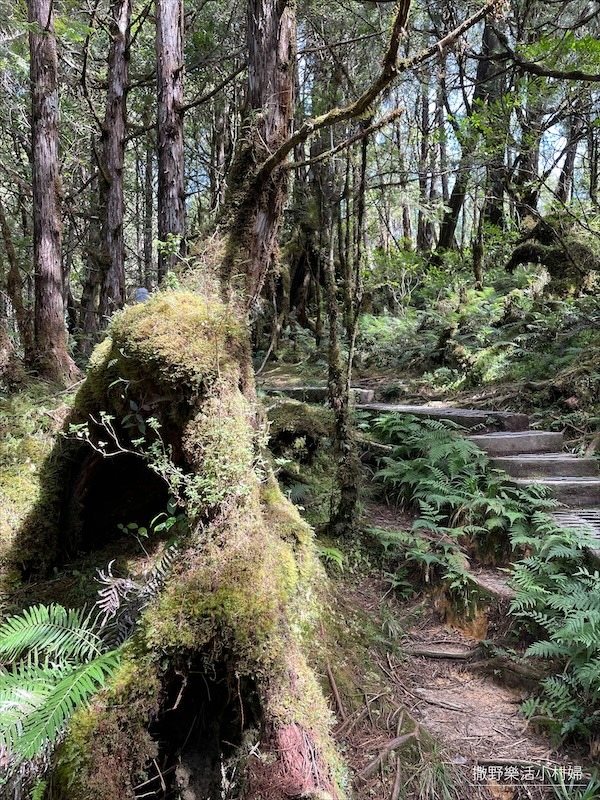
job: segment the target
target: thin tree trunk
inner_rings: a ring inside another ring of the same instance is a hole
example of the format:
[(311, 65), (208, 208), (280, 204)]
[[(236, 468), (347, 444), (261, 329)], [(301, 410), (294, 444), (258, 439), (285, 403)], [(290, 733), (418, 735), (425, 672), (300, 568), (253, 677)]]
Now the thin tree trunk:
[(591, 114), (588, 113), (586, 123), (588, 146), (589, 172), (589, 196), (594, 209), (598, 209), (599, 204), (598, 199), (598, 179), (600, 168), (600, 149), (598, 143), (598, 135), (597, 128), (592, 122)]
[(430, 252), (433, 247), (432, 230), (427, 211), (429, 196), (429, 176), (428, 172), (430, 141), (429, 89), (425, 82), (422, 86), (420, 100), (421, 104), (420, 113), (421, 111), (420, 128), (421, 140), (419, 154), (418, 174), (419, 192), (419, 208), (417, 226), (417, 250), (422, 253)]
[(184, 17), (183, 0), (156, 0), (156, 46), (158, 101), (157, 128), (158, 146), (158, 240), (165, 244), (159, 248), (158, 261), (158, 279), (160, 283), (168, 272), (173, 269), (186, 252), (185, 239), (185, 196), (183, 115), (184, 61), (183, 47), (184, 33)]
[(556, 194), (558, 200), (566, 205), (570, 200), (572, 195), (575, 164), (577, 149), (582, 134), (583, 122), (582, 118), (578, 115), (572, 115), (570, 119), (568, 139), (565, 151), (565, 158), (558, 182)]
[(34, 363), (35, 348), (34, 343), (33, 320), (23, 301), (22, 280), (15, 247), (3, 204), (0, 196), (0, 226), (9, 268), (6, 279), (8, 296), (14, 310), (25, 363), (30, 365)]
[(32, 104), (31, 135), (32, 139), (32, 173), (34, 233), (33, 242), (33, 257), (35, 280), (34, 336), (37, 366), (43, 376), (64, 384), (72, 380), (78, 372), (68, 352), (64, 318), (63, 281), (61, 259), (61, 191), (58, 149), (58, 71), (52, 0), (28, 0), (30, 30), (29, 34)]
[(83, 284), (80, 305), (79, 334), (78, 349), (85, 355), (89, 355), (99, 336), (99, 317), (98, 312), (100, 291), (102, 279), (101, 264), (101, 237), (99, 211), (98, 171), (94, 145), (92, 140), (90, 151), (90, 171), (92, 175), (89, 198), (87, 238), (86, 247), (86, 270)]
[(99, 157), (99, 188), (102, 247), (100, 266), (102, 278), (99, 307), (100, 328), (105, 327), (110, 317), (117, 310), (123, 307), (125, 298), (125, 258), (123, 178), (126, 126), (126, 101), (128, 77), (130, 26), (132, 7), (132, 0), (114, 0), (110, 28), (112, 38), (108, 62), (108, 88), (105, 114), (101, 136), (101, 145)]
[(154, 161), (151, 138), (146, 141), (146, 150), (144, 180), (144, 222), (143, 241), (144, 263), (144, 284), (147, 289), (151, 290), (154, 284), (153, 245), (154, 194), (153, 189), (154, 167)]
[[(453, 248), (460, 214), (464, 204), (472, 168), (472, 158), (479, 140), (479, 133), (477, 129), (467, 134), (462, 146), (462, 153), (457, 169), (457, 174), (441, 225), (436, 254), (438, 258), (441, 252)], [(498, 68), (493, 58), (498, 46), (498, 41), (492, 26), (487, 21), (482, 35), (481, 58), (478, 65), (476, 83), (472, 102), (467, 111), (467, 117), (471, 117), (474, 112), (481, 110), (482, 106), (498, 98), (497, 78)], [(502, 216), (502, 196), (493, 199), (498, 221)]]

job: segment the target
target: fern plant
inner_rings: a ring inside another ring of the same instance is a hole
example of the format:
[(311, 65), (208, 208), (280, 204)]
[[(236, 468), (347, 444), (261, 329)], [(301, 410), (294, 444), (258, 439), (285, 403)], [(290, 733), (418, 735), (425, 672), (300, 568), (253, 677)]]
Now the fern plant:
[(6, 766), (5, 773), (0, 779), (0, 786), (8, 786), (23, 779), (22, 764), (41, 758), (60, 739), (73, 712), (89, 700), (115, 671), (119, 663), (119, 651), (107, 648), (102, 639), (98, 618), (78, 610), (68, 610), (58, 604), (34, 606), (6, 620), (0, 627), (0, 754)]
[(526, 716), (544, 720), (552, 732), (561, 739), (574, 735), (590, 738), (600, 733), (600, 573), (586, 567), (586, 547), (590, 543), (582, 531), (556, 529), (551, 535), (540, 541), (531, 555), (516, 564), (513, 581), (517, 592), (510, 611), (523, 622), (536, 639), (528, 648), (525, 655), (549, 660), (555, 665), (555, 674), (543, 680), (539, 696), (528, 702), (525, 712)]
[(401, 557), (399, 568), (404, 576), (408, 564), (418, 565), (425, 582), (434, 574), (447, 580), (459, 599), (469, 599), (468, 582), (461, 567), (459, 542), (475, 539), (480, 549), (487, 541), (528, 555), (515, 562), (512, 580), (517, 593), (510, 610), (533, 641), (524, 657), (546, 659), (554, 668), (552, 674), (542, 681), (537, 697), (529, 699), (522, 709), (528, 717), (543, 721), (560, 740), (572, 736), (591, 738), (600, 734), (600, 571), (590, 571), (586, 564), (586, 548), (593, 544), (583, 531), (562, 529), (548, 512), (557, 504), (535, 485), (519, 487), (509, 481), (502, 473), (489, 469), (487, 457), (466, 440), (458, 438), (457, 428), (435, 421), (388, 415), (374, 423), (382, 438), (394, 448), (390, 456), (384, 458), (376, 477), (394, 500), (420, 512), (410, 533), (376, 531), (385, 548)]
[(529, 534), (532, 527), (533, 515), (546, 512), (557, 504), (539, 486), (519, 487), (509, 481), (503, 473), (490, 468), (487, 455), (463, 435), (465, 430), (453, 423), (401, 415), (389, 414), (378, 418), (374, 424), (375, 431), (384, 442), (392, 446), (392, 454), (383, 458), (375, 478), (382, 483), (387, 495), (399, 504), (420, 512), (413, 527), (456, 537), (463, 535), (476, 542), (481, 551), (508, 550)]

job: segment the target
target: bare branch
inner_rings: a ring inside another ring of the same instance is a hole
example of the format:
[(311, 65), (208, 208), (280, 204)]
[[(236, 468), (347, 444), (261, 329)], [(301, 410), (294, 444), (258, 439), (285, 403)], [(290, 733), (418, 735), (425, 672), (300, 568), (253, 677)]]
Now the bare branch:
[(396, 119), (403, 113), (405, 109), (400, 107), (393, 110), (376, 122), (352, 136), (346, 139), (333, 148), (319, 154), (313, 158), (302, 161), (286, 162), (284, 165), (285, 169), (295, 169), (315, 164), (333, 156), (342, 150), (361, 140)]
[(398, 52), (401, 36), (407, 21), (410, 4), (410, 0), (401, 0), (394, 22), (388, 48), (384, 57), (380, 74), (355, 102), (341, 108), (335, 108), (318, 117), (308, 120), (271, 155), (265, 160), (257, 172), (249, 189), (250, 194), (263, 184), (274, 170), (283, 163), (291, 151), (317, 131), (363, 115), (391, 82), (400, 74), (433, 56), (438, 54), (445, 48), (449, 46), (465, 32), (482, 19), (496, 7), (497, 0), (490, 0), (479, 10), (435, 44), (412, 57), (398, 62)]

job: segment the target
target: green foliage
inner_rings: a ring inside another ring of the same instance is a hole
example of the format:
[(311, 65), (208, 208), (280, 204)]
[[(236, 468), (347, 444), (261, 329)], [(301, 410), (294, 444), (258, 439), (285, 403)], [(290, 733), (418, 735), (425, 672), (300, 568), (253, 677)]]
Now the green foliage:
[(493, 382), (546, 380), (550, 374), (556, 377), (555, 383), (578, 398), (582, 404), (597, 401), (600, 389), (600, 378), (595, 369), (600, 348), (600, 308), (597, 293), (556, 298), (543, 291), (549, 278), (539, 267), (518, 267), (511, 276), (502, 267), (508, 262), (511, 237), (502, 237), (488, 232), (490, 265), (486, 272), (487, 285), (481, 290), (472, 289), (472, 278), (464, 275), (465, 261), (453, 268), (454, 281), (448, 285), (448, 271), (444, 272), (445, 284), (438, 284), (435, 277), (417, 288), (412, 297), (413, 305), (396, 311), (397, 316), (387, 314), (376, 316), (366, 314), (361, 317), (357, 346), (358, 361), (363, 369), (400, 370), (418, 373), (418, 381), (437, 391), (451, 392)]
[(364, 366), (368, 368), (410, 368), (420, 362), (425, 352), (435, 349), (436, 341), (436, 331), (421, 330), (421, 315), (408, 308), (401, 317), (361, 315), (356, 347)]
[(84, 661), (99, 655), (101, 649), (101, 640), (95, 629), (95, 624), (90, 614), (86, 615), (81, 610), (65, 609), (61, 605), (53, 604), (49, 606), (39, 605), (26, 609), (19, 615), (11, 617), (0, 626), (0, 658), (3, 663), (21, 660), (31, 651), (35, 652), (37, 658), (48, 658), (58, 656), (62, 659)]
[(382, 440), (393, 447), (392, 455), (381, 459), (375, 479), (381, 481), (388, 497), (408, 508), (419, 511), (419, 515), (413, 524), (413, 530), (423, 529), (438, 535), (450, 536), (454, 539), (462, 535), (478, 545), (481, 551), (500, 554), (517, 545), (531, 528), (534, 513), (544, 511), (556, 504), (544, 496), (544, 491), (533, 486), (526, 488), (515, 487), (502, 473), (489, 469), (487, 456), (472, 442), (460, 435), (459, 426), (435, 420), (390, 414), (375, 420), (374, 428)]
[(555, 800), (596, 800), (600, 795), (600, 780), (596, 777), (591, 777), (585, 786), (582, 779), (571, 778), (567, 781), (563, 775), (559, 773), (559, 775), (549, 774), (548, 777), (554, 796)]
[(345, 560), (344, 555), (338, 548), (318, 543), (315, 546), (320, 557), (326, 564), (334, 567), (341, 572), (344, 570), (344, 564)]
[(600, 573), (586, 567), (586, 546), (592, 544), (581, 531), (556, 529), (552, 535), (539, 539), (531, 555), (516, 564), (513, 580), (517, 593), (510, 610), (537, 639), (526, 650), (525, 656), (550, 660), (556, 673), (543, 680), (540, 696), (529, 701), (524, 710), (528, 717), (542, 718), (556, 737), (562, 739), (573, 735), (591, 737), (600, 732)]
[(76, 709), (86, 704), (116, 670), (120, 660), (120, 652), (108, 648), (103, 642), (98, 618), (54, 604), (50, 606), (38, 605), (8, 619), (0, 627), (0, 748), (8, 767), (0, 782), (0, 786), (10, 786), (23, 779), (22, 763), (35, 761), (50, 750), (63, 735), (66, 725)]
[(512, 579), (516, 592), (510, 611), (533, 640), (524, 657), (550, 660), (554, 673), (542, 681), (539, 697), (530, 699), (523, 708), (527, 716), (543, 720), (553, 734), (562, 739), (571, 736), (595, 737), (600, 730), (600, 571), (591, 571), (586, 564), (586, 548), (594, 543), (581, 531), (560, 528), (547, 512), (555, 504), (534, 487), (518, 488), (499, 473), (489, 469), (487, 458), (470, 442), (457, 437), (457, 431), (441, 422), (388, 414), (375, 422), (375, 430), (394, 448), (391, 456), (384, 458), (376, 477), (395, 501), (420, 511), (411, 531), (374, 531), (386, 550), (397, 555), (400, 579), (404, 578), (408, 565), (417, 566), (423, 583), (442, 578), (448, 580), (450, 591), (468, 604), (473, 596), (459, 544), (475, 540), (481, 553), (490, 539), (493, 549), (527, 552), (515, 565)]

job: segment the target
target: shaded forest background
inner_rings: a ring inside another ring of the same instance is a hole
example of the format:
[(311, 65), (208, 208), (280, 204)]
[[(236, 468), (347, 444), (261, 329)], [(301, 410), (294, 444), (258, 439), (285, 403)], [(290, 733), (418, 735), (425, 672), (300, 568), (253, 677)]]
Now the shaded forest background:
[[(424, 284), (441, 294), (460, 283), (481, 290), (499, 267), (541, 262), (550, 271), (560, 292), (580, 291), (595, 266), (598, 198), (597, 9), (593, 2), (518, 2), (490, 8), (488, 16), (445, 45), (435, 45), (464, 22), (470, 9), (447, 4), (412, 5), (409, 23), (399, 38), (398, 77), (357, 115), (299, 139), (280, 168), (291, 178), (278, 251), (269, 256), (268, 278), (251, 302), (257, 352), (277, 358), (281, 331), (306, 330), (320, 346), (332, 309), (326, 310), (326, 277), (331, 263), (341, 318), (350, 342), (361, 311), (403, 315)], [(59, 318), (67, 319), (68, 348), (81, 367), (112, 313), (132, 298), (137, 286), (152, 290), (203, 257), (193, 250), (230, 217), (240, 179), (254, 167), (239, 157), (245, 138), (260, 138), (261, 98), (247, 88), (246, 18), (257, 18), (253, 3), (144, 4), (95, 2), (88, 8), (31, 1), (28, 20), (24, 6), (5, 5), (0, 45), (3, 138), (0, 147), (0, 218), (3, 245), (1, 318), (6, 354), (12, 343), (27, 365), (64, 381), (75, 367), (48, 349), (66, 347)], [(380, 76), (391, 23), (390, 4), (348, 2), (334, 6), (299, 3), (293, 115), (296, 133), (308, 121), (333, 108), (349, 107)], [(42, 75), (51, 79), (46, 102), (57, 132), (56, 148), (40, 176), (34, 133), (40, 127)], [(52, 262), (39, 263), (34, 232), (36, 179), (51, 207), (39, 211), (51, 215)], [(265, 61), (261, 70), (281, 69)]]

